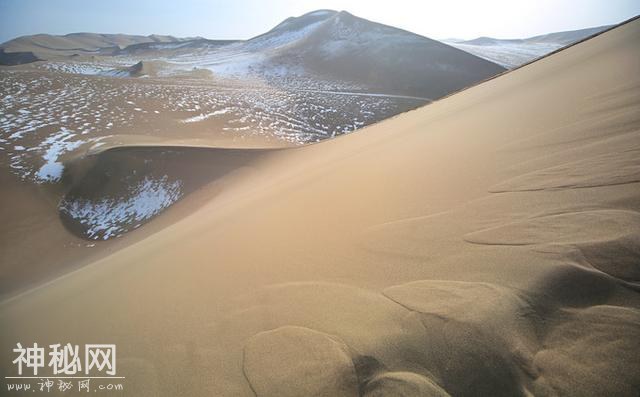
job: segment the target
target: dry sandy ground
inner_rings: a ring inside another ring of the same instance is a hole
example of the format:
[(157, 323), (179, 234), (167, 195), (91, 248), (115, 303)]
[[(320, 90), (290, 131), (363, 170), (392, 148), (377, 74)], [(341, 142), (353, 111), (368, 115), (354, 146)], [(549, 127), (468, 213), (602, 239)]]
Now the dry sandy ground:
[(360, 132), (302, 148), (274, 152), (222, 177), (225, 185), (188, 216), (140, 241), (47, 285), (4, 302), (0, 308), (1, 350), (8, 353), (18, 343), (117, 343), (119, 375), (125, 376), (125, 394), (135, 396), (257, 395), (262, 396), (509, 395), (637, 396), (640, 385), (640, 186), (640, 21), (636, 20), (554, 55), (420, 109), (371, 126)]

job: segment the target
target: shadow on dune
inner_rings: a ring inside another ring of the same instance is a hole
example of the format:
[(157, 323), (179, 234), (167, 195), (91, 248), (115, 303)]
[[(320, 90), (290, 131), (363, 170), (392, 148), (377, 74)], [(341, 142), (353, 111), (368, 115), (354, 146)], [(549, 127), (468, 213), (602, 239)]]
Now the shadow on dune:
[(119, 236), (141, 226), (185, 196), (201, 187), (249, 164), (274, 149), (235, 149), (173, 146), (124, 146), (113, 148), (77, 159), (66, 166), (63, 183), (68, 187), (58, 206), (60, 219), (67, 229), (76, 235), (91, 240), (104, 240)]

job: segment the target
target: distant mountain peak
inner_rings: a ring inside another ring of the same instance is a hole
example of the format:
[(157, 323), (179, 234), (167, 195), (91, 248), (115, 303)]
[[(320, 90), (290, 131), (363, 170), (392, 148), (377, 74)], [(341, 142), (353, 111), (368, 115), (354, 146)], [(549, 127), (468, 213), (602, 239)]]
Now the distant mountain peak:
[(263, 36), (268, 35), (271, 33), (279, 31), (300, 29), (306, 26), (329, 18), (339, 13), (338, 11), (327, 9), (321, 9), (306, 13), (300, 16), (287, 18), (270, 30), (263, 34), (254, 37), (254, 39)]
[(321, 9), (313, 11), (303, 14), (302, 17), (307, 16), (330, 16), (336, 14), (340, 12), (334, 10), (328, 9)]

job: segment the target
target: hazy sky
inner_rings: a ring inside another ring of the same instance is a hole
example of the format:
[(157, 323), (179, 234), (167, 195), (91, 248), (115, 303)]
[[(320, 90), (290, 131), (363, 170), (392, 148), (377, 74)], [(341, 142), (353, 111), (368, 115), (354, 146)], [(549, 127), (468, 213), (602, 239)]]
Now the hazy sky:
[(433, 38), (459, 38), (470, 39), (479, 36), (489, 36), (501, 38), (519, 38), (557, 31), (570, 30), (616, 23), (640, 14), (640, 0), (411, 0), (310, 0), (306, 1), (284, 0), (176, 0), (170, 1), (136, 0), (0, 0), (0, 43), (21, 35), (40, 33), (63, 34), (74, 32), (122, 33), (147, 35), (153, 33), (180, 36), (200, 36), (216, 39), (244, 39), (263, 33), (287, 17), (300, 15), (313, 10), (324, 8), (348, 11), (358, 16), (404, 29)]

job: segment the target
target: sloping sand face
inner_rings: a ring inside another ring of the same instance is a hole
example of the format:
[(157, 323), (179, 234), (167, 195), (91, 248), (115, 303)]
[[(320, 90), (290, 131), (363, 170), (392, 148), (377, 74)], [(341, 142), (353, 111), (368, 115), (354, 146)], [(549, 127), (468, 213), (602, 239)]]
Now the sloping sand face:
[[(636, 20), (547, 58), (423, 108), (367, 128), (362, 132), (298, 149), (282, 151), (251, 165), (254, 171), (227, 178), (225, 187), (187, 217), (136, 243), (59, 280), (2, 303), (0, 314), (2, 351), (9, 353), (16, 343), (116, 343), (118, 350), (118, 374), (126, 377), (124, 394), (181, 396), (204, 395), (369, 395), (508, 395), (635, 396), (640, 388), (640, 303), (638, 279), (640, 191), (636, 177), (640, 100), (634, 91), (640, 84), (640, 23)], [(3, 361), (3, 372), (13, 374), (16, 369)]]

